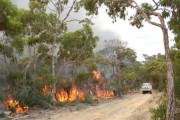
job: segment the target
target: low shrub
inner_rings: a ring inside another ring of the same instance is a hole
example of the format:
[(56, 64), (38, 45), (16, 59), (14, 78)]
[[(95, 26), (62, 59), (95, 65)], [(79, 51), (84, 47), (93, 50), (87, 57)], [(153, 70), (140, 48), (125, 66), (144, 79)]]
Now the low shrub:
[(154, 120), (165, 120), (166, 118), (166, 100), (165, 96), (161, 96), (157, 102), (158, 106), (155, 108), (150, 108), (151, 116), (152, 114), (151, 119)]
[(95, 102), (91, 94), (90, 93), (86, 93), (85, 96), (85, 101), (84, 102), (91, 104)]

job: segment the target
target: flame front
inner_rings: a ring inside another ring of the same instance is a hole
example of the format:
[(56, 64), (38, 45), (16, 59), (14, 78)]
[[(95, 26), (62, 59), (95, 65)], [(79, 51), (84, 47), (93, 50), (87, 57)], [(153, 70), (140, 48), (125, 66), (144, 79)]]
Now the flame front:
[[(86, 100), (85, 99), (85, 92), (89, 92), (91, 94), (92, 98), (98, 100), (102, 99), (113, 98), (114, 96), (114, 92), (105, 88), (105, 83), (99, 71), (94, 70), (92, 73), (93, 73), (93, 77), (97, 79), (99, 83), (88, 86), (90, 85), (86, 84), (85, 83), (81, 90), (74, 84), (72, 84), (71, 88), (67, 90), (68, 89), (61, 88), (58, 90), (57, 88), (55, 92), (56, 100), (60, 102), (72, 102), (77, 100), (82, 101)], [(28, 111), (28, 106), (26, 106), (22, 107), (19, 103), (20, 102), (12, 98), (11, 94), (10, 93), (7, 97), (7, 101), (4, 103), (4, 107), (12, 112), (19, 113), (24, 113)], [(51, 91), (52, 86), (51, 85), (47, 85), (45, 84), (42, 88), (42, 94), (45, 95), (51, 95), (52, 92)]]
[(58, 91), (56, 91), (56, 97), (59, 102), (66, 102), (68, 99), (68, 93), (62, 88)]
[(7, 97), (7, 101), (4, 103), (4, 107), (9, 110), (10, 108), (14, 108), (16, 110), (11, 112), (22, 113), (26, 113), (28, 110), (28, 106), (22, 107), (17, 100), (14, 100), (11, 95), (10, 93)]
[(78, 94), (77, 89), (77, 87), (73, 84), (70, 90), (69, 97), (69, 101), (75, 101), (77, 98), (77, 92)]
[[(83, 89), (88, 91), (85, 91), (88, 92), (89, 92), (93, 98), (94, 99), (98, 100), (102, 99), (113, 98), (114, 96), (114, 94), (112, 90), (110, 90), (106, 89), (104, 80), (103, 80), (100, 72), (95, 70), (92, 72), (94, 79), (95, 77), (98, 81), (98, 84), (94, 84), (93, 87), (88, 88), (88, 85), (84, 84)], [(67, 89), (65, 90), (64, 88), (56, 89), (55, 93), (56, 99), (57, 101), (62, 102), (72, 102), (77, 100), (82, 101), (86, 100), (85, 99), (85, 92), (83, 91), (78, 88), (75, 84), (72, 84), (71, 88), (67, 90)], [(48, 85), (44, 85), (42, 89), (43, 94), (45, 94), (45, 93), (49, 95), (51, 94), (50, 88), (52, 88)]]
[(82, 91), (78, 89), (77, 90), (77, 86), (73, 84), (70, 89), (69, 92), (69, 96), (68, 93), (62, 88), (58, 91), (55, 92), (57, 101), (61, 102), (65, 102), (69, 101), (70, 102), (77, 100), (84, 101), (84, 96), (85, 96), (83, 91)]

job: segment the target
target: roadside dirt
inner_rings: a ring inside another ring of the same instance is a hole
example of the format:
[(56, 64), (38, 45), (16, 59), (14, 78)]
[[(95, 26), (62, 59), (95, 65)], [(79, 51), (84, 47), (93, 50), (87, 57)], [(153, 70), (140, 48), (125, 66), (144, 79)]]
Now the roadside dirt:
[(93, 106), (88, 106), (87, 108), (81, 109), (79, 106), (79, 109), (74, 110), (66, 108), (53, 111), (49, 111), (45, 112), (46, 111), (41, 112), (40, 114), (36, 113), (37, 115), (32, 116), (25, 118), (20, 119), (23, 120), (150, 120), (149, 106), (150, 107), (151, 107), (155, 106), (155, 102), (158, 97), (156, 96), (158, 95), (148, 94), (134, 94), (130, 95), (127, 95), (122, 98), (118, 98), (112, 99), (107, 101)]

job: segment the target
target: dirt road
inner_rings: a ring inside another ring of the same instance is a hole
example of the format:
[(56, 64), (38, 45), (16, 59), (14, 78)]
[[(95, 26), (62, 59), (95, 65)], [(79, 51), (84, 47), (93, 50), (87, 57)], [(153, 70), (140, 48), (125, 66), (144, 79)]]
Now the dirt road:
[(47, 114), (43, 116), (39, 116), (38, 118), (34, 118), (32, 119), (41, 120), (150, 120), (150, 118), (149, 107), (153, 105), (154, 104), (154, 100), (153, 95), (149, 94), (135, 94), (131, 95), (127, 95), (122, 98), (117, 98), (101, 104), (99, 104), (96, 106), (89, 106), (88, 108), (76, 111), (61, 111)]

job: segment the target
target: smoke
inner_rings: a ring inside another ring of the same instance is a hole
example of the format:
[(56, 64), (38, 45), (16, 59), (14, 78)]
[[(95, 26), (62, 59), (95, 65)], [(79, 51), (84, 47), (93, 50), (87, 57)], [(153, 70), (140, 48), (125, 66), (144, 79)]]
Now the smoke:
[[(92, 24), (93, 31), (94, 33), (99, 39), (97, 46), (94, 51), (97, 51), (103, 48), (104, 46), (104, 40), (120, 39), (120, 35), (117, 33), (109, 29), (104, 27), (107, 26), (107, 23), (102, 23), (106, 21), (107, 20), (101, 20), (103, 16), (101, 16), (106, 14), (104, 13), (99, 16), (94, 16), (93, 15), (92, 20), (94, 24), (93, 26)], [(67, 20), (71, 20), (76, 19), (81, 20), (87, 17), (91, 18), (90, 17), (92, 16), (86, 16), (86, 11), (82, 8), (77, 12), (72, 12), (68, 18)], [(20, 8), (29, 9), (28, 4), (29, 4), (29, 0), (12, 0), (12, 2), (18, 6)], [(82, 28), (82, 24), (81, 26), (77, 21), (72, 21), (74, 22), (69, 22), (68, 25), (68, 30), (70, 31), (74, 31)], [(65, 18), (67, 13), (69, 9), (65, 9), (65, 10), (61, 15), (61, 19)], [(71, 0), (67, 6), (67, 8), (71, 6), (72, 5), (72, 1)], [(111, 21), (110, 17), (108, 22), (110, 21), (111, 23)], [(50, 7), (51, 8), (53, 8), (51, 4)], [(99, 12), (102, 13), (101, 9)]]

